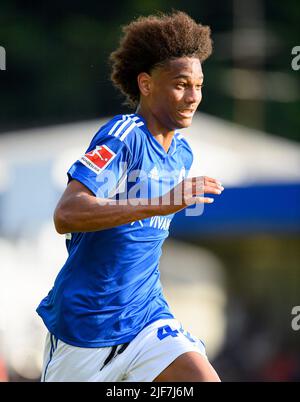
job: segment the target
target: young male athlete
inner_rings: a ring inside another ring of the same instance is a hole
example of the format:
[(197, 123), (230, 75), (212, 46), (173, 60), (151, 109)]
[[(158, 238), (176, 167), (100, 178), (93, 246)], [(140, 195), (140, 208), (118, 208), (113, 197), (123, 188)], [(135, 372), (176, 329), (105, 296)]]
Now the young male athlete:
[(51, 291), (41, 302), (37, 310), (49, 331), (46, 340), (42, 381), (220, 381), (218, 376), (206, 357), (203, 343), (184, 329), (174, 317), (163, 295), (158, 267), (163, 242), (168, 235), (168, 228), (175, 213), (192, 204), (210, 203), (214, 200), (204, 194), (220, 194), (223, 188), (217, 180), (206, 177), (185, 178), (193, 159), (192, 152), (186, 140), (175, 130), (190, 126), (195, 112), (201, 100), (201, 90), (203, 79), (201, 64), (211, 53), (210, 28), (198, 24), (185, 13), (174, 12), (169, 15), (150, 16), (137, 19), (124, 28), (124, 35), (117, 50), (111, 54), (113, 83), (126, 95), (127, 99), (136, 109), (136, 113), (116, 116), (98, 130), (86, 152), (68, 171), (69, 183), (55, 210), (54, 219), (56, 230), (67, 237), (68, 258), (58, 275)]

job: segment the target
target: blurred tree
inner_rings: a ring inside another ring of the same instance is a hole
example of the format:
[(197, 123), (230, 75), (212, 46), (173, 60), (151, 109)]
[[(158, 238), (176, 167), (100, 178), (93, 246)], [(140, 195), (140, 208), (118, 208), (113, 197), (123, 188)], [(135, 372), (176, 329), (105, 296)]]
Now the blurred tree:
[[(0, 131), (93, 118), (129, 111), (122, 103), (123, 99), (113, 88), (109, 80), (108, 55), (117, 46), (122, 26), (140, 15), (146, 15), (158, 11), (169, 11), (179, 9), (187, 12), (197, 21), (211, 26), (215, 45), (214, 55), (204, 64), (205, 80), (204, 97), (200, 108), (205, 112), (293, 139), (300, 140), (299, 93), (298, 89), (300, 73), (291, 69), (291, 48), (298, 45), (300, 9), (297, 0), (288, 0), (283, 2), (267, 0), (261, 1), (262, 20), (257, 21), (257, 29), (262, 27), (266, 36), (260, 36), (264, 51), (263, 61), (258, 67), (251, 58), (234, 59), (234, 30), (236, 25), (234, 0), (225, 0), (221, 2), (206, 0), (125, 0), (115, 0), (111, 2), (54, 0), (50, 3), (37, 1), (2, 0), (0, 19), (0, 45), (7, 50), (7, 71), (0, 71), (1, 106), (0, 111)], [(258, 94), (253, 97), (253, 86), (239, 85), (240, 70), (251, 74), (252, 79), (261, 77)], [(253, 15), (253, 2), (249, 0), (240, 0), (241, 8), (248, 19)], [(241, 28), (247, 28), (247, 21), (241, 19)], [(238, 82), (237, 88), (232, 82)]]

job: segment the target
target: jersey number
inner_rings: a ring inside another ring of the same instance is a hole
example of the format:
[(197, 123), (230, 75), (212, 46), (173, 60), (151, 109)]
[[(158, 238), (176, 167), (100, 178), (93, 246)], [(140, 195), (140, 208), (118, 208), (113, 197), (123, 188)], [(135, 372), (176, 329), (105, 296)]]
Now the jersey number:
[(157, 331), (157, 337), (161, 340), (169, 336), (176, 337), (178, 336), (178, 330), (172, 330), (169, 325), (164, 325), (166, 326), (159, 327)]
[(184, 331), (184, 330), (181, 325), (181, 327), (180, 330), (172, 330), (169, 325), (164, 325), (166, 326), (159, 327), (157, 331), (157, 337), (161, 340), (169, 336), (176, 337), (178, 336), (179, 331), (191, 342), (194, 343), (195, 341), (191, 336), (189, 332)]

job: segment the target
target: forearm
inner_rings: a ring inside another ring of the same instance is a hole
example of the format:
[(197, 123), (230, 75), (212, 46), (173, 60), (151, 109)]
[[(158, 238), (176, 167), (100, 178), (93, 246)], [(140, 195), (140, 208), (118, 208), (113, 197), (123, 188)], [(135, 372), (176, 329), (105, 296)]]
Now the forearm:
[[(61, 234), (72, 232), (85, 232), (98, 231), (118, 226), (147, 218), (152, 216), (173, 214), (186, 207), (193, 204), (204, 203), (212, 203), (213, 199), (203, 196), (205, 193), (220, 194), (224, 189), (218, 181), (205, 176), (186, 179), (169, 192), (159, 198), (147, 200), (141, 199), (116, 201), (114, 200), (96, 198), (91, 191), (75, 180), (71, 181), (64, 193), (56, 208), (54, 215), (54, 221), (57, 232)], [(200, 197), (197, 195), (203, 193)]]
[(135, 221), (140, 220), (157, 215), (164, 215), (169, 212), (161, 205), (159, 205), (159, 200), (149, 200), (140, 200), (142, 199), (128, 201), (122, 205), (119, 201), (101, 199), (85, 194), (80, 194), (64, 203), (65, 205), (58, 204), (54, 216), (54, 220), (57, 231), (62, 234), (70, 232), (87, 232), (103, 230), (118, 226)]

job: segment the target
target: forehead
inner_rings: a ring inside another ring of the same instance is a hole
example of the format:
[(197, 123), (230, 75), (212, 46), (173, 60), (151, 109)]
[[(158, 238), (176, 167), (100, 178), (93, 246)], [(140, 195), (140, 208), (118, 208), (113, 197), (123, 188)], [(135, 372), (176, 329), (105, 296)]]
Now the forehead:
[(203, 79), (203, 74), (200, 61), (198, 58), (190, 57), (183, 57), (168, 61), (162, 69), (165, 76), (166, 75), (172, 79), (179, 77), (183, 77), (197, 79)]

